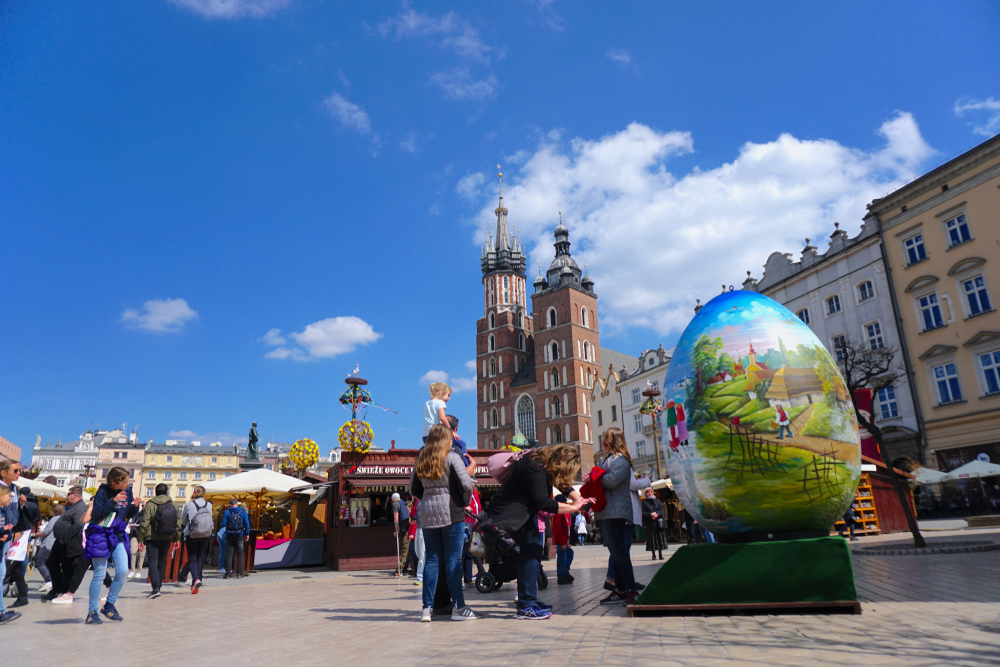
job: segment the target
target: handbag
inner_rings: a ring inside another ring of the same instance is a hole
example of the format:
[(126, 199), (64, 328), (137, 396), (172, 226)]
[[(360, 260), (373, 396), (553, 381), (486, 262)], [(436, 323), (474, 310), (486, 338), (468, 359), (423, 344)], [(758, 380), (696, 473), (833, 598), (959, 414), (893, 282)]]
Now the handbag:
[(486, 547), (480, 532), (474, 532), (471, 541), (469, 548), (469, 553), (480, 558), (485, 558), (486, 554)]
[(664, 519), (661, 517), (656, 519), (656, 523), (657, 527), (661, 530), (665, 528), (665, 524)]

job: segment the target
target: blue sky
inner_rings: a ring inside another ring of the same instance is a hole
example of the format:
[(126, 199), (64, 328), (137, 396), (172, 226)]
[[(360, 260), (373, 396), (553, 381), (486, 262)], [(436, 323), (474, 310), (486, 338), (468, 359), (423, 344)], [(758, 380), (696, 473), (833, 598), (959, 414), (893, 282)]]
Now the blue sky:
[[(369, 412), (379, 443), (415, 444), (429, 377), (447, 377), (459, 389), (470, 386), (475, 320), (482, 312), (478, 247), (496, 204), (496, 164), (504, 170), (506, 204), (535, 264), (548, 261), (559, 209), (571, 231), (572, 250), (597, 283), (604, 346), (631, 353), (677, 340), (695, 302), (761, 268), (770, 251), (799, 252), (807, 235), (823, 250), (834, 220), (854, 235), (867, 202), (1000, 131), (1000, 6), (993, 2), (800, 4), (746, 5), (614, 4), (520, 1), (492, 4), (322, 2), (317, 0), (160, 0), (54, 4), (13, 0), (0, 6), (0, 315), (0, 434), (29, 451), (36, 437), (73, 439), (88, 427), (141, 423), (140, 438), (242, 439), (254, 419), (267, 439), (315, 438), (327, 452), (345, 415), (336, 402), (345, 374), (359, 364), (377, 401), (400, 413)], [(473, 436), (475, 394), (457, 391), (450, 406)]]

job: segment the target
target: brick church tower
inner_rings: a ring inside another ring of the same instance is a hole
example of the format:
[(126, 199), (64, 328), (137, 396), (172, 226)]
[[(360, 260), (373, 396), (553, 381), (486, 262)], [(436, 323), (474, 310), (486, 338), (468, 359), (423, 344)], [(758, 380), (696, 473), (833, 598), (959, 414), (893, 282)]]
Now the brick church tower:
[(478, 422), (477, 447), (487, 449), (501, 448), (511, 443), (515, 434), (515, 398), (511, 390), (511, 383), (533, 352), (532, 340), (533, 326), (532, 317), (526, 306), (526, 261), (519, 239), (510, 234), (507, 222), (508, 210), (504, 207), (501, 182), (495, 237), (488, 235), (481, 254), (481, 261), (484, 307), (484, 316), (477, 321), (476, 349)]
[(534, 336), (535, 397), (538, 444), (574, 443), (580, 446), (583, 470), (589, 470), (593, 463), (592, 431), (589, 394), (600, 368), (600, 355), (597, 302), (593, 281), (582, 272), (570, 253), (569, 230), (562, 223), (560, 215), (560, 222), (554, 232), (556, 254), (543, 279), (541, 274), (535, 279), (532, 300), (534, 320), (538, 328)]

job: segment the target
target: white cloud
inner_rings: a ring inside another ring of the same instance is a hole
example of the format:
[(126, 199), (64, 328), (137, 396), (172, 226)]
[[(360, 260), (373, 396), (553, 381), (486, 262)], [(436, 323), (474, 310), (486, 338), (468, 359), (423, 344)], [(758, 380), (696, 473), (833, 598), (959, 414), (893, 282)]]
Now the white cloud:
[(413, 154), (417, 154), (416, 136), (414, 132), (411, 132), (405, 140), (400, 142), (399, 146), (403, 150)]
[(142, 310), (126, 308), (121, 317), (121, 321), (128, 327), (160, 333), (176, 333), (181, 331), (187, 322), (198, 317), (198, 313), (190, 308), (185, 299), (165, 299), (163, 300), (149, 300), (144, 303)]
[(484, 174), (477, 172), (462, 177), (457, 183), (455, 188), (457, 193), (466, 198), (472, 200), (478, 198), (482, 187), (486, 179)]
[(343, 127), (354, 130), (365, 135), (372, 135), (372, 128), (369, 116), (362, 107), (349, 101), (337, 93), (333, 93), (323, 101), (324, 107), (336, 118), (340, 121)]
[(410, 9), (385, 21), (377, 27), (377, 31), (384, 37), (391, 35), (397, 40), (413, 37), (422, 37), (436, 43), (441, 47), (451, 50), (463, 58), (482, 62), (487, 64), (491, 63), (491, 57), (502, 58), (505, 52), (503, 48), (488, 45), (481, 38), (478, 31), (467, 21), (458, 17), (453, 11), (437, 18)]
[(285, 345), (286, 339), (281, 334), (281, 329), (273, 328), (267, 332), (261, 340), (267, 344), (272, 346)]
[(604, 56), (621, 65), (629, 65), (631, 61), (630, 55), (627, 49), (619, 49), (609, 48)]
[(428, 209), (428, 215), (439, 215), (441, 212), (441, 208), (439, 204), (436, 203), (431, 205)]
[(476, 362), (474, 359), (467, 362), (466, 362), (465, 366), (468, 371), (475, 373), (476, 371)]
[(446, 98), (459, 101), (469, 101), (483, 103), (496, 97), (499, 87), (499, 83), (495, 76), (491, 75), (483, 80), (474, 80), (467, 68), (461, 67), (435, 73), (430, 78), (430, 82), (442, 90)]
[(208, 18), (234, 19), (246, 16), (254, 18), (261, 18), (285, 8), (291, 0), (171, 0), (174, 4), (194, 11)]
[(320, 358), (330, 358), (353, 351), (360, 345), (366, 345), (374, 342), (381, 338), (383, 334), (375, 332), (370, 324), (359, 318), (352, 316), (342, 316), (325, 319), (308, 325), (301, 332), (289, 334), (289, 338), (300, 347), (286, 347), (284, 337), (280, 336), (280, 329), (270, 329), (261, 340), (269, 345), (279, 346), (265, 354), (265, 358), (305, 361)]
[[(447, 372), (439, 370), (430, 370), (420, 377), (420, 384), (426, 386), (436, 382), (443, 382), (449, 385), (454, 393), (465, 391), (475, 391), (476, 387), (476, 380), (475, 376), (470, 378), (460, 377), (451, 377)], [(473, 368), (469, 370), (474, 370), (475, 361), (472, 361)]]
[[(747, 269), (757, 273), (771, 252), (801, 249), (804, 237), (817, 239), (833, 231), (834, 220), (853, 235), (859, 227), (867, 203), (917, 176), (921, 166), (934, 152), (922, 137), (911, 114), (901, 113), (881, 126), (882, 147), (868, 152), (843, 146), (833, 140), (801, 140), (785, 133), (769, 143), (746, 143), (731, 162), (709, 169), (696, 168), (680, 178), (666, 170), (670, 157), (694, 151), (692, 135), (682, 132), (661, 132), (635, 122), (618, 133), (591, 140), (578, 138), (565, 142), (547, 135), (520, 169), (505, 180), (505, 201), (511, 219), (534, 244), (530, 266), (540, 261), (545, 268), (552, 261), (552, 232), (560, 205), (571, 236), (573, 255), (581, 266), (586, 264), (602, 302), (602, 325), (611, 329), (646, 325), (662, 335), (682, 329), (691, 318), (696, 296), (704, 302), (719, 293), (720, 285), (742, 280)], [(490, 197), (474, 220), (491, 217), (495, 203)]]
[(188, 441), (189, 443), (197, 441), (204, 443), (211, 443), (220, 442), (223, 446), (230, 447), (235, 443), (245, 444), (248, 439), (247, 437), (240, 438), (228, 432), (216, 432), (200, 434), (191, 430), (186, 429), (182, 430), (170, 431), (167, 436), (172, 439), (183, 439)]
[(538, 8), (542, 24), (556, 32), (560, 32), (565, 30), (565, 22), (561, 16), (555, 12), (553, 6), (556, 0), (535, 0), (534, 3)]
[[(968, 112), (986, 112), (985, 122), (971, 124), (975, 133), (987, 137), (991, 137), (1000, 131), (1000, 101), (990, 97), (984, 100), (964, 98), (957, 100), (954, 106), (954, 111), (957, 116), (962, 117)], [(976, 116), (981, 117), (983, 113), (975, 113)]]

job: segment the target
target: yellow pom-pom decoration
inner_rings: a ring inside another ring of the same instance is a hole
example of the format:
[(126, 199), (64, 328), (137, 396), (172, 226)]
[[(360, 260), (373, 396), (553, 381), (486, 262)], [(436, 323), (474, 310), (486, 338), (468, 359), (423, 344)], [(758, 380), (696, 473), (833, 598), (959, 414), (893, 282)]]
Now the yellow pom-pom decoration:
[(296, 468), (303, 469), (308, 468), (315, 464), (319, 458), (319, 452), (318, 445), (312, 440), (307, 438), (303, 438), (294, 443), (289, 453), (289, 459)]
[(338, 442), (343, 449), (350, 452), (363, 453), (367, 453), (373, 442), (373, 432), (370, 425), (366, 422), (362, 421), (347, 421), (341, 428), (338, 435)]

